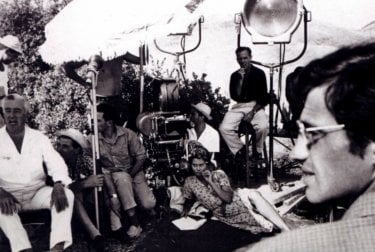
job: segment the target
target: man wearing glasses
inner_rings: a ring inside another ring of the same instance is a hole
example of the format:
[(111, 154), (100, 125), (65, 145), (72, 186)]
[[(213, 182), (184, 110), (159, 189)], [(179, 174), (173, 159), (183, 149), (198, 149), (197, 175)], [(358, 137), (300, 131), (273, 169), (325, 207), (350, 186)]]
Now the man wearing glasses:
[(291, 154), (292, 158), (302, 161), (303, 181), (307, 184), (306, 193), (307, 199), (313, 203), (319, 203), (328, 202), (334, 204), (345, 204), (348, 208), (341, 220), (334, 222), (316, 225), (284, 233), (259, 243), (252, 247), (249, 251), (373, 251), (375, 244), (373, 236), (375, 232), (375, 127), (375, 43), (341, 49), (321, 59), (315, 60), (305, 67), (291, 86), (294, 96), (300, 101), (290, 100), (295, 104), (304, 101), (293, 112), (300, 118), (298, 122), (299, 134), (296, 144)]

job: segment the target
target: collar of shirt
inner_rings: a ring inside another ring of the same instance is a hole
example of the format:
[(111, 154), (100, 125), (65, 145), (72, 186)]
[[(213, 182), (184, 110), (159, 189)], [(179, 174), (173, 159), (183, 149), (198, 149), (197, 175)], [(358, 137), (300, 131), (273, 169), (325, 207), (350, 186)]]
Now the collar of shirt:
[(119, 126), (115, 126), (116, 133), (114, 138), (108, 138), (104, 137), (102, 133), (99, 133), (98, 136), (99, 139), (110, 144), (112, 144), (116, 142), (118, 138), (125, 134), (125, 129)]

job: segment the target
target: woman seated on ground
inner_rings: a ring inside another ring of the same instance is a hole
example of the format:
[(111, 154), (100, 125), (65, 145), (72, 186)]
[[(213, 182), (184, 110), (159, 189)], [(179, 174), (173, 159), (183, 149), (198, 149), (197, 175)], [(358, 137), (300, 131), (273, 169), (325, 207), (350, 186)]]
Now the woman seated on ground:
[(255, 190), (248, 190), (249, 194), (244, 195), (232, 189), (228, 177), (223, 170), (213, 170), (214, 166), (209, 164), (209, 153), (204, 147), (198, 146), (191, 153), (189, 159), (189, 163), (194, 175), (186, 178), (183, 189), (183, 193), (185, 200), (183, 214), (185, 216), (195, 201), (200, 202), (206, 208), (212, 212), (214, 217), (223, 222), (231, 226), (241, 229), (251, 231), (252, 233), (271, 232), (273, 228), (273, 224), (277, 226), (281, 231), (289, 230), (289, 228), (273, 207)]

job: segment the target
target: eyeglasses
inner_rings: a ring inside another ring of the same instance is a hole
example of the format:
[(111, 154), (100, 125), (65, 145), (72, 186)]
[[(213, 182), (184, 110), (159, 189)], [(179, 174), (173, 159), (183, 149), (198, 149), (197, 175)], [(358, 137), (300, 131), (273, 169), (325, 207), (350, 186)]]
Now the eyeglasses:
[(309, 149), (321, 139), (323, 138), (330, 133), (331, 133), (342, 130), (345, 128), (345, 124), (330, 125), (313, 127), (305, 128), (304, 124), (301, 121), (297, 120), (297, 124), (299, 131), (299, 135), (306, 138), (307, 142), (307, 148)]

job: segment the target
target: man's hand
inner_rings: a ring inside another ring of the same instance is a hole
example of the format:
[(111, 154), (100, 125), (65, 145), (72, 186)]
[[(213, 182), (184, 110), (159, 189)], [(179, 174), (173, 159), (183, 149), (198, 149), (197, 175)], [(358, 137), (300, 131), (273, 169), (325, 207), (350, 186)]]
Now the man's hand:
[(55, 205), (57, 213), (58, 212), (60, 212), (67, 208), (69, 206), (67, 198), (65, 193), (64, 186), (63, 184), (59, 183), (55, 183), (55, 184), (52, 191), (51, 198), (51, 207)]
[(183, 210), (180, 215), (180, 217), (184, 217), (184, 218), (188, 217), (189, 209), (183, 209)]
[(202, 172), (202, 175), (204, 178), (208, 183), (212, 183), (212, 174), (210, 170), (206, 170)]
[(21, 208), (20, 204), (14, 196), (5, 190), (1, 188), (0, 189), (0, 209), (2, 214), (9, 215), (13, 215), (13, 214), (18, 212)]
[(83, 181), (84, 185), (84, 189), (85, 188), (102, 187), (104, 183), (104, 175), (100, 174), (101, 175), (92, 175), (88, 177)]
[(245, 121), (251, 123), (251, 122), (254, 117), (255, 113), (254, 111), (251, 111), (245, 115), (243, 119)]
[(240, 68), (238, 71), (238, 73), (242, 76), (240, 77), (244, 78), (245, 74), (246, 73), (245, 68)]
[(141, 171), (139, 170), (135, 171), (134, 173), (133, 170), (135, 169), (132, 169), (129, 173), (129, 175), (133, 178)]

